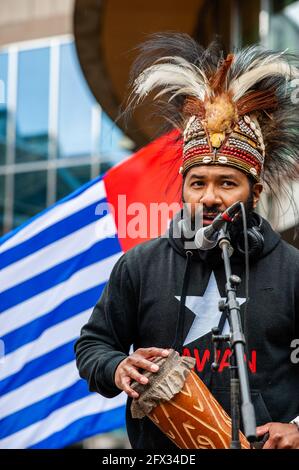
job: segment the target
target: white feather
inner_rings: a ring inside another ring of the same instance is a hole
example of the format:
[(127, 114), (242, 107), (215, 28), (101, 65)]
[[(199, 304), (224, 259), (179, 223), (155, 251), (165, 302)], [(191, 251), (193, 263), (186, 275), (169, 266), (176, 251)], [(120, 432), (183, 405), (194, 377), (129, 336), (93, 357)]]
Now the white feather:
[(234, 101), (238, 101), (254, 84), (270, 76), (276, 75), (280, 75), (286, 78), (291, 78), (299, 77), (299, 72), (295, 67), (291, 66), (284, 61), (276, 61), (278, 62), (262, 65), (257, 67), (253, 70), (248, 71), (239, 77), (231, 81), (229, 89), (232, 93)]
[[(285, 50), (280, 52), (274, 53), (263, 58), (259, 57), (253, 60), (252, 61), (252, 62), (248, 64), (246, 71), (247, 72), (259, 66), (267, 65), (271, 63), (279, 61), (288, 50), (289, 49), (285, 49)], [(234, 63), (239, 61), (239, 55), (237, 52), (234, 59)], [(240, 53), (241, 59), (245, 60), (244, 59), (242, 52)], [(244, 71), (241, 73), (245, 73)], [(234, 77), (237, 78), (237, 76)]]
[(157, 88), (162, 88), (155, 97), (155, 99), (167, 93), (172, 93), (176, 95), (181, 94), (187, 94), (196, 97), (201, 100), (204, 100), (205, 96), (210, 94), (211, 92), (207, 78), (203, 72), (199, 68), (180, 57), (163, 57), (154, 64), (143, 71), (135, 80), (132, 94), (137, 96), (137, 103), (144, 99), (150, 92)]

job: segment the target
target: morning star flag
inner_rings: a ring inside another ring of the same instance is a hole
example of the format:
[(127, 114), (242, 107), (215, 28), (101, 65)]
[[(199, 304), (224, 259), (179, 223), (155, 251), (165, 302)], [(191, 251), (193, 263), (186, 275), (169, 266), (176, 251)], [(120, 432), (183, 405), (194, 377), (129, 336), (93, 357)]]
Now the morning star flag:
[[(164, 136), (135, 154), (99, 178), (92, 181), (15, 230), (0, 239), (0, 342), (4, 354), (0, 359), (0, 448), (61, 448), (88, 437), (120, 427), (124, 424), (124, 406), (126, 397), (123, 393), (111, 400), (88, 391), (87, 383), (79, 377), (76, 367), (73, 347), (83, 325), (90, 317), (93, 307), (99, 298), (115, 263), (126, 250), (149, 237), (148, 233), (139, 233), (136, 228), (130, 237), (126, 229), (129, 223), (134, 229), (134, 218), (139, 205), (148, 210), (151, 203), (178, 201), (179, 189), (178, 171), (179, 163), (168, 164), (173, 158), (175, 143), (169, 144), (170, 136)], [(165, 192), (165, 181), (172, 181), (169, 189)]]

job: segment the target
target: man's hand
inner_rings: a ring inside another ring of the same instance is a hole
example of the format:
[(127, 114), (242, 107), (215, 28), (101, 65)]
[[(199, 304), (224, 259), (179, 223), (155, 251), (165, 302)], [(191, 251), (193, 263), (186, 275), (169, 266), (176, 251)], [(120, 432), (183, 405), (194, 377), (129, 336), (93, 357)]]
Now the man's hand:
[(153, 347), (149, 348), (139, 348), (133, 353), (121, 362), (116, 369), (115, 376), (115, 383), (118, 388), (124, 391), (132, 398), (138, 398), (139, 394), (133, 390), (130, 386), (132, 380), (135, 380), (142, 384), (146, 385), (148, 383), (148, 379), (141, 374), (138, 370), (139, 368), (147, 370), (151, 372), (157, 372), (159, 369), (158, 365), (152, 363), (151, 361), (156, 357), (167, 357), (169, 354), (169, 350)]
[(268, 432), (269, 433), (269, 437), (265, 444), (264, 443), (263, 449), (299, 449), (299, 432), (298, 428), (296, 424), (274, 422), (270, 422), (262, 426), (257, 427), (257, 436), (259, 437), (263, 435)]

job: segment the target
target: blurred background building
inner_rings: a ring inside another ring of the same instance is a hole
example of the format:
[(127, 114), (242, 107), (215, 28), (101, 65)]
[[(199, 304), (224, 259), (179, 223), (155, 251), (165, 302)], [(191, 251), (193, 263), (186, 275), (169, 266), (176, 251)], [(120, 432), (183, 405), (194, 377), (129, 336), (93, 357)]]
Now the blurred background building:
[(10, 1), (0, 0), (0, 78), (3, 90), (0, 110), (0, 231), (4, 233), (17, 226), (74, 190), (92, 178), (105, 171), (129, 153), (125, 147), (127, 143), (123, 134), (102, 109), (92, 94), (83, 76), (77, 58), (72, 30), (73, 2), (67, 1)]
[[(169, 30), (188, 33), (205, 46), (217, 35), (227, 49), (259, 42), (271, 48), (297, 50), (299, 37), (299, 1), (282, 0), (170, 0), (143, 2), (136, 0), (0, 0), (0, 234), (11, 230), (91, 179), (102, 173), (156, 136), (159, 122), (146, 120), (146, 107), (139, 111), (127, 130), (120, 119), (114, 124), (125, 96), (130, 66), (136, 54), (135, 47), (150, 33)], [(293, 237), (298, 220), (282, 198), (280, 207), (265, 196), (262, 211), (290, 243), (299, 244)], [(119, 446), (124, 433), (120, 430), (113, 434), (114, 441), (89, 441), (85, 446)], [(292, 188), (298, 208), (299, 184)]]

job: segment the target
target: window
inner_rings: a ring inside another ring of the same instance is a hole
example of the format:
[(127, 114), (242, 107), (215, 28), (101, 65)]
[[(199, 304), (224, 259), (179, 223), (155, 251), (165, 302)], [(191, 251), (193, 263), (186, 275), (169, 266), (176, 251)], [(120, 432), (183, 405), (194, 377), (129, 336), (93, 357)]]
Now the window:
[(58, 200), (68, 195), (87, 182), (91, 179), (91, 165), (82, 165), (82, 166), (66, 168), (61, 168), (57, 170), (57, 194), (56, 198)]
[(16, 162), (26, 162), (46, 159), (48, 154), (48, 125), (49, 103), (49, 48), (41, 48), (39, 49), (27, 50), (19, 52), (18, 69), (17, 113), (16, 118)]
[(59, 155), (61, 158), (87, 155), (91, 154), (92, 148), (92, 135), (91, 131), (92, 105), (95, 101), (90, 92), (80, 70), (75, 53), (75, 49), (73, 44), (61, 45), (60, 52), (59, 105), (58, 138)]
[(45, 209), (46, 205), (47, 181), (47, 175), (46, 171), (34, 171), (36, 172), (20, 173), (15, 174), (14, 187), (14, 225), (15, 227), (26, 221), (28, 218), (33, 216)]
[(5, 162), (6, 146), (5, 145), (6, 135), (7, 113), (7, 77), (8, 57), (7, 53), (0, 53), (0, 165), (3, 165)]
[(117, 126), (106, 114), (102, 113), (101, 125), (101, 129), (99, 143), (99, 153), (103, 162), (109, 167), (110, 167), (117, 163), (125, 157), (129, 155), (131, 152), (125, 148), (126, 140), (123, 134)]

